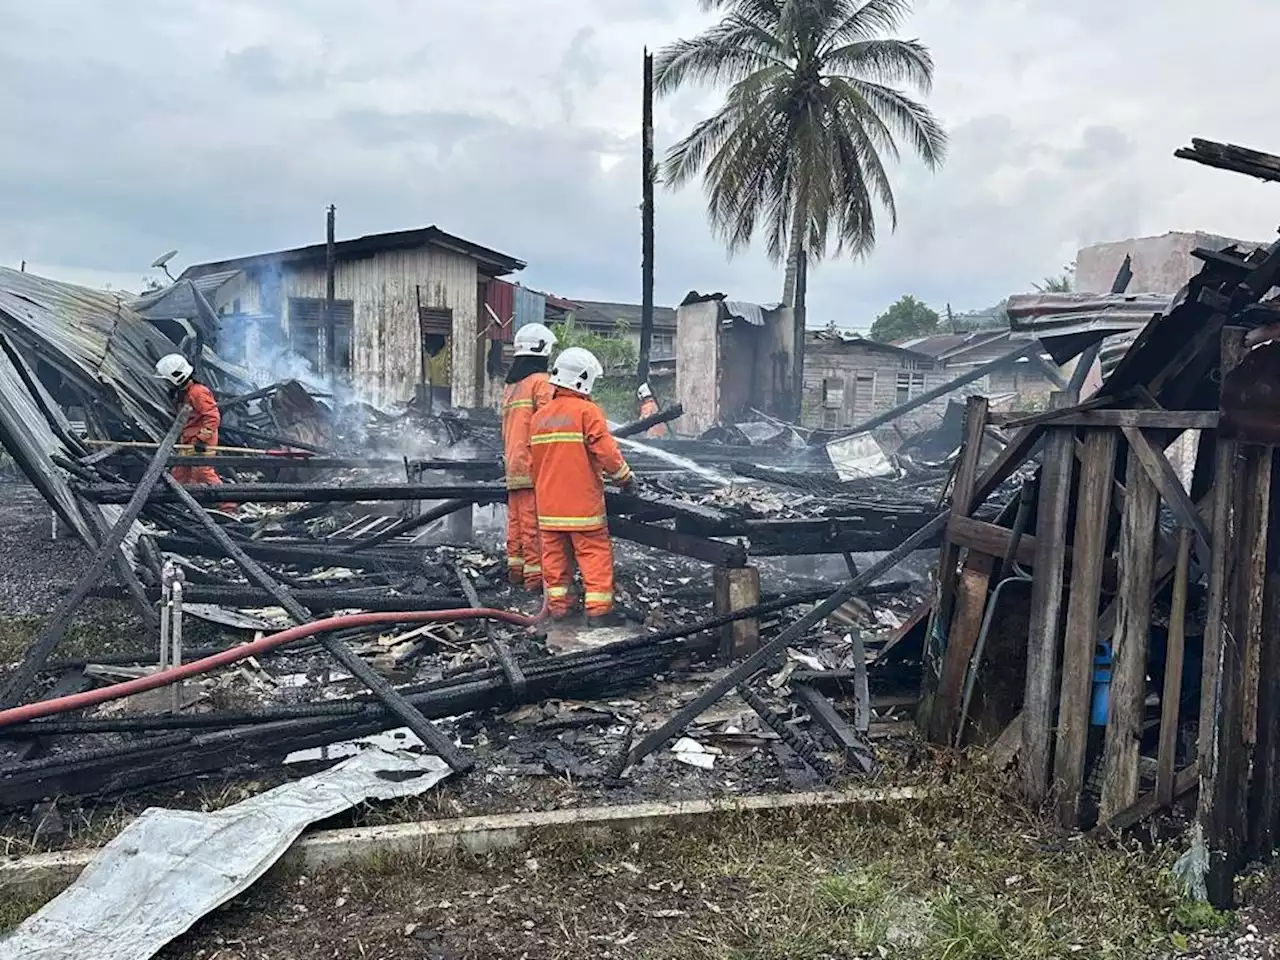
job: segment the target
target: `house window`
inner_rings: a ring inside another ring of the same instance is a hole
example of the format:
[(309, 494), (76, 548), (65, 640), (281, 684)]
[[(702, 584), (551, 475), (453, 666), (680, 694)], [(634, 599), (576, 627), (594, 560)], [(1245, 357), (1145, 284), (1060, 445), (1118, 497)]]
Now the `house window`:
[(925, 391), (925, 373), (899, 373), (897, 376), (896, 405), (901, 406)]
[(652, 335), (651, 348), (651, 359), (671, 359), (675, 357), (674, 336), (670, 334), (655, 333)]
[[(290, 297), (288, 301), (290, 347), (309, 362), (316, 373), (324, 375), (325, 337), (325, 300), (321, 298)], [(339, 376), (350, 378), (353, 367), (353, 302), (349, 300), (334, 300), (333, 307), (334, 344), (332, 353), (335, 371)]]
[(875, 373), (868, 374), (858, 374), (855, 379), (854, 387), (853, 408), (854, 416), (860, 418), (867, 416), (874, 410)]
[(832, 377), (823, 379), (822, 386), (823, 418), (823, 428), (830, 429), (840, 426), (840, 417), (844, 404), (844, 384), (841, 378)]

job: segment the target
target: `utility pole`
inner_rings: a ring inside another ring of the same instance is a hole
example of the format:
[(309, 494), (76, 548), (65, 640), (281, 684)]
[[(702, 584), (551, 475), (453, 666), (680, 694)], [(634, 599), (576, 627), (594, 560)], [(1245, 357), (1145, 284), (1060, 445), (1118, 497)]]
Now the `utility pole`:
[(648, 382), (654, 319), (654, 223), (655, 219), (654, 198), (655, 177), (653, 139), (653, 56), (646, 48), (644, 52), (643, 82), (642, 131), (642, 311), (637, 377), (640, 383)]
[(807, 306), (807, 283), (808, 261), (807, 252), (802, 244), (796, 266), (795, 302), (793, 308), (793, 328), (794, 334), (792, 379), (791, 418), (794, 423), (799, 424), (803, 414), (804, 380), (804, 367), (806, 348)]
[(326, 293), (323, 318), (325, 335), (325, 347), (323, 354), (325, 365), (322, 375), (327, 375), (336, 393), (338, 373), (336, 342), (335, 311), (335, 223), (336, 207), (331, 203), (327, 210), (326, 251)]

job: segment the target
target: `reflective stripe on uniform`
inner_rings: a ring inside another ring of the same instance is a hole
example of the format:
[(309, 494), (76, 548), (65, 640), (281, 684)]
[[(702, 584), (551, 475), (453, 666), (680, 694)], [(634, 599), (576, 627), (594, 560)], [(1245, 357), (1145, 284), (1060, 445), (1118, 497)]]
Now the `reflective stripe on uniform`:
[(584, 596), (585, 602), (612, 602), (614, 598), (613, 592), (586, 592)]
[(546, 590), (548, 597), (554, 598), (558, 598), (567, 596), (569, 592), (569, 588), (566, 586), (547, 586)]
[(611, 480), (620, 481), (626, 478), (631, 472), (630, 466), (625, 464), (616, 472), (609, 475)]
[(533, 408), (533, 400), (531, 399), (519, 399), (510, 401), (504, 405), (504, 409), (527, 408)]
[(508, 556), (508, 562), (509, 566), (525, 566), (525, 562), (522, 556)]
[(524, 572), (527, 574), (533, 573), (534, 574), (540, 574), (542, 569), (541, 564), (536, 564), (524, 563)]
[(533, 488), (533, 482), (531, 477), (523, 475), (508, 475), (506, 479), (506, 486), (508, 490), (521, 490)]
[(583, 432), (550, 432), (542, 434), (533, 435), (530, 439), (531, 445), (539, 445), (555, 443), (585, 443)]
[(605, 516), (581, 517), (555, 517), (538, 515), (539, 526), (573, 528), (588, 528), (603, 525), (605, 521)]

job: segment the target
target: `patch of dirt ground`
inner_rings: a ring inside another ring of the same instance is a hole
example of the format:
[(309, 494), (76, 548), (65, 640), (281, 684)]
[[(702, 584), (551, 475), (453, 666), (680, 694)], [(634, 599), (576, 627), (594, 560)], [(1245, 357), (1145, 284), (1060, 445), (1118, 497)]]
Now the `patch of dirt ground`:
[[(936, 789), (931, 799), (871, 807), (724, 815), (690, 828), (590, 844), (567, 836), (539, 838), (525, 851), (477, 857), (458, 854), (384, 859), (324, 872), (275, 871), (245, 895), (207, 918), (159, 955), (166, 960), (277, 960), (360, 957), (368, 960), (502, 958), (699, 958), (723, 960), (920, 957), (926, 960), (1175, 956), (1199, 946), (1230, 948), (1243, 926), (1199, 940), (1188, 924), (1227, 925), (1232, 918), (1185, 909), (1170, 885), (1167, 869), (1176, 851), (1105, 844), (1060, 834), (1000, 799), (985, 782), (967, 778)], [(1202, 953), (1206, 956), (1267, 956), (1263, 954)]]

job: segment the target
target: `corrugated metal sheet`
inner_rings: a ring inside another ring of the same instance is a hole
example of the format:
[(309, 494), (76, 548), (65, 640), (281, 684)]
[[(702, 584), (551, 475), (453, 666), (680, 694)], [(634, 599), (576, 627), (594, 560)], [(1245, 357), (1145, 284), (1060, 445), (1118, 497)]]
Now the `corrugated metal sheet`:
[(1104, 339), (1099, 355), (1103, 376), (1109, 375), (1146, 325), (1165, 313), (1172, 300), (1168, 297), (1157, 294), (1036, 293), (1016, 295), (1009, 299), (1007, 309), (1012, 329), (1011, 340), (1039, 339), (1057, 362), (1064, 362), (1101, 335)]
[(501, 280), (489, 279), (485, 286), (485, 304), (489, 309), (482, 320), (486, 323), (486, 331), (490, 341), (510, 342), (513, 338), (516, 289), (514, 285)]
[(513, 331), (517, 331), (529, 323), (544, 323), (547, 303), (547, 295), (517, 284), (515, 288), (515, 298)]
[(1007, 310), (1015, 340), (1063, 336), (1096, 331), (1119, 331), (1139, 329), (1153, 318), (1165, 312), (1171, 299), (1162, 295), (1145, 294), (1127, 295), (1067, 293), (1014, 294), (1008, 301)]
[(156, 359), (174, 350), (174, 345), (114, 294), (48, 280), (0, 267), (0, 330), (26, 357), (36, 356), (59, 371), (73, 388), (104, 403), (137, 431), (160, 440), (173, 416), (172, 405), (160, 383), (151, 376)]

